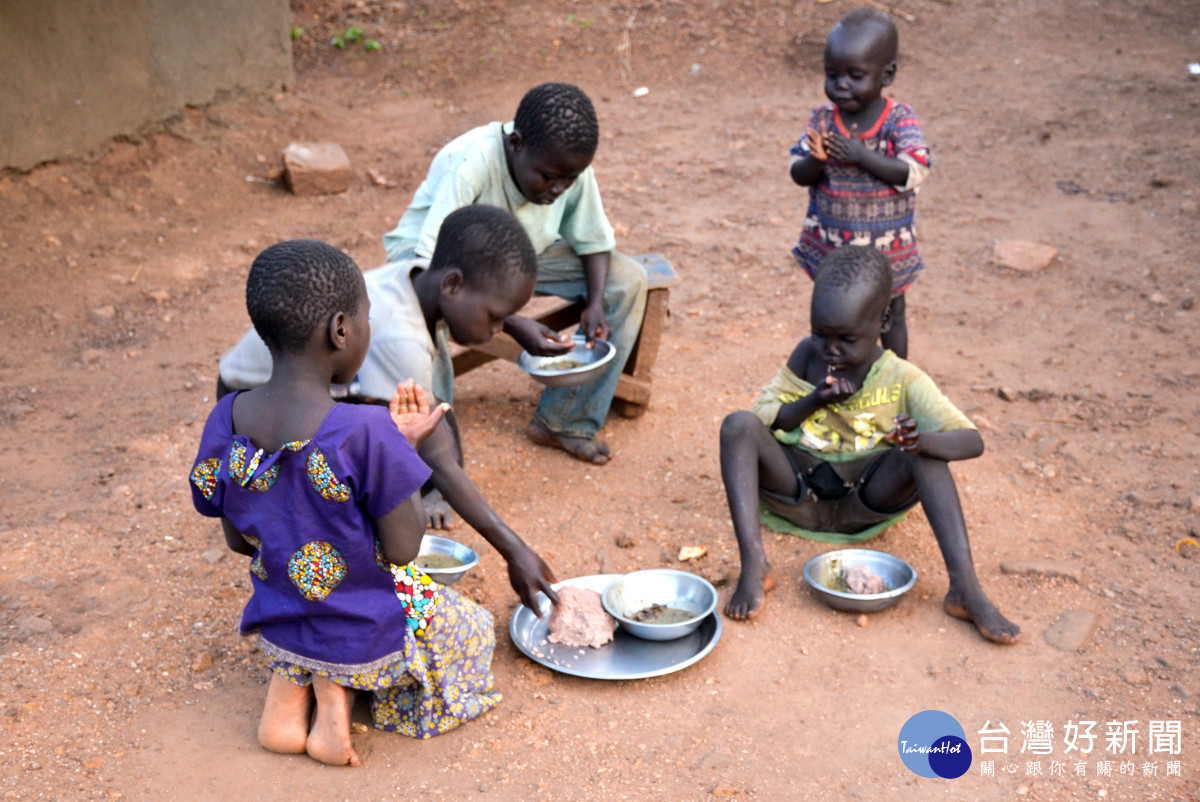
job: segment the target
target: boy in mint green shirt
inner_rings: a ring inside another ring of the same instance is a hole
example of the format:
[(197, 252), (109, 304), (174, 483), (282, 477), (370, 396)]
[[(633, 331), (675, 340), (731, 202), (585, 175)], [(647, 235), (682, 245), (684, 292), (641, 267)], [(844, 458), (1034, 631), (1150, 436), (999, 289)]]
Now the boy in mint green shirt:
[[(598, 126), (593, 104), (581, 90), (569, 84), (549, 83), (534, 87), (523, 97), (513, 122), (485, 124), (460, 135), (440, 150), (397, 227), (383, 237), (389, 261), (426, 258), (433, 252), (442, 220), (455, 209), (478, 203), (511, 210), (528, 234), (539, 257), (537, 292), (586, 302), (579, 326), (590, 344), (598, 337), (611, 341), (617, 356), (595, 382), (573, 388), (546, 388), (526, 433), (536, 443), (561, 449), (582, 460), (603, 465), (610, 457), (609, 445), (595, 438), (608, 412), (618, 380), (640, 330), (646, 299), (646, 271), (633, 259), (616, 251), (613, 230), (606, 216), (591, 163), (598, 145)], [(506, 320), (503, 328), (531, 353), (545, 355), (565, 352), (571, 343), (543, 325), (514, 314)], [(440, 400), (452, 401), (453, 369), (439, 362), (433, 388)]]
[(983, 441), (973, 425), (920, 369), (877, 344), (891, 322), (892, 273), (887, 258), (873, 248), (845, 245), (821, 259), (811, 300), (811, 335), (799, 343), (774, 381), (764, 390), (753, 410), (728, 415), (721, 426), (721, 469), (742, 562), (741, 577), (724, 613), (734, 619), (749, 619), (760, 613), (765, 593), (777, 582), (777, 573), (766, 559), (760, 532), (759, 504), (800, 528), (814, 532), (856, 534), (880, 525), (920, 502), (936, 538), (948, 570), (949, 588), (942, 607), (951, 616), (971, 621), (985, 638), (1004, 645), (1018, 640), (1020, 628), (1002, 615), (983, 592), (973, 565), (965, 523), (949, 462), (976, 457), (983, 453)]

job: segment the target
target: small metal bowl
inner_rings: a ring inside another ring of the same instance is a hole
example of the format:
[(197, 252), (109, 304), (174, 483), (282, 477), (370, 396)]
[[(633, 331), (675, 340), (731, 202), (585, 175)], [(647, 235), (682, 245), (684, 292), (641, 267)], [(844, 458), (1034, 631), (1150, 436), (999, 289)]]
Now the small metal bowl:
[[(819, 598), (835, 609), (851, 612), (874, 612), (890, 607), (912, 588), (917, 579), (917, 571), (902, 559), (885, 552), (869, 549), (843, 549), (823, 553), (808, 560), (804, 568), (804, 578)], [(887, 590), (876, 594), (858, 594), (829, 587), (821, 582), (826, 564), (835, 559), (840, 561), (842, 570), (857, 564), (866, 564), (869, 570), (881, 577)]]
[(414, 562), (420, 568), (420, 556), (431, 554), (446, 555), (460, 561), (461, 565), (452, 568), (440, 569), (420, 569), (434, 581), (445, 586), (455, 583), (479, 563), (479, 558), (475, 551), (465, 545), (446, 537), (429, 534), (423, 536), (418, 556)]
[[(672, 640), (686, 636), (698, 628), (703, 621), (717, 606), (717, 593), (714, 587), (702, 577), (682, 571), (670, 569), (649, 569), (626, 574), (608, 585), (602, 595), (602, 603), (606, 611), (616, 619), (622, 628), (639, 638), (656, 641)], [(658, 604), (692, 612), (695, 616), (683, 622), (668, 624), (640, 622), (627, 617), (654, 604)]]
[[(571, 387), (581, 385), (595, 380), (606, 365), (615, 358), (616, 350), (607, 340), (596, 339), (592, 349), (586, 348), (586, 338), (578, 334), (573, 337), (574, 344), (572, 350), (566, 353), (552, 356), (535, 356), (524, 350), (518, 357), (517, 365), (542, 385), (554, 387)], [(584, 363), (576, 367), (564, 369), (557, 367), (570, 362)]]

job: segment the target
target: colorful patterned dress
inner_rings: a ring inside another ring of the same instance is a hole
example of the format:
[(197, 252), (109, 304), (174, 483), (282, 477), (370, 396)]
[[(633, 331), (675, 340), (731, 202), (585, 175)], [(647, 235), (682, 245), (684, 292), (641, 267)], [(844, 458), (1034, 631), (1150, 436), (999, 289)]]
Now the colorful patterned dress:
[(490, 664), (495, 641), (491, 614), (451, 590), (440, 587), (413, 565), (393, 566), (384, 559), (373, 523), (418, 491), (431, 472), (399, 432), (382, 406), (335, 404), (310, 440), (291, 442), (269, 455), (233, 431), (231, 412), (235, 393), (221, 399), (208, 418), (190, 477), (194, 504), (201, 515), (226, 518), (255, 550), (250, 567), (253, 593), (241, 617), (241, 634), (257, 633), (274, 670), (298, 685), (308, 685), (315, 673), (343, 686), (372, 692), (375, 727), (425, 739), (440, 734), (495, 707), (503, 697), (494, 690)]
[[(886, 184), (857, 165), (828, 160), (816, 184), (809, 188), (810, 200), (801, 235), (793, 253), (800, 266), (814, 279), (820, 259), (836, 248), (847, 244), (874, 247), (887, 255), (893, 267), (893, 295), (901, 295), (915, 280), (924, 266), (918, 251), (914, 217), (917, 185), (929, 171), (930, 155), (915, 114), (910, 105), (887, 98), (884, 110), (871, 130), (856, 134), (864, 146), (885, 156), (900, 159), (910, 165), (910, 177), (907, 185), (902, 187)], [(836, 106), (827, 103), (813, 111), (807, 126), (813, 130), (836, 130), (847, 137), (851, 136)], [(794, 158), (812, 155), (806, 134), (789, 151)]]

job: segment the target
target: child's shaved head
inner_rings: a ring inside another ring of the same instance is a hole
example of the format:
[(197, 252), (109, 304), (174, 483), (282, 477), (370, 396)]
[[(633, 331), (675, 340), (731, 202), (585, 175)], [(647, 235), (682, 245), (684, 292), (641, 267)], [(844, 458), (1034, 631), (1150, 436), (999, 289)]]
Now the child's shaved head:
[(873, 42), (872, 50), (878, 57), (881, 63), (885, 64), (898, 60), (898, 31), (891, 16), (874, 8), (862, 7), (853, 10), (843, 16), (836, 24), (830, 34), (830, 38), (839, 35), (859, 37), (869, 37)]
[(300, 239), (278, 243), (267, 248), (255, 258), (248, 277), (246, 289), (247, 308), (254, 328), (268, 347), (278, 352), (299, 352), (303, 349), (315, 329), (327, 323), (331, 315), (339, 311), (353, 316), (366, 289), (360, 270), (349, 256), (334, 246), (315, 240)]
[(529, 90), (521, 100), (514, 119), (514, 128), (519, 132), (526, 147), (534, 154), (594, 155), (598, 145), (598, 122), (594, 106), (586, 94), (576, 86), (564, 83), (543, 83)]
[(860, 246), (843, 246), (826, 255), (819, 264), (812, 297), (813, 305), (839, 297), (851, 296), (862, 300), (864, 311), (873, 315), (877, 313), (881, 315), (890, 302), (893, 285), (892, 271), (889, 260), (879, 251), (873, 248)]
[(529, 238), (519, 221), (507, 210), (483, 204), (474, 204), (456, 210), (446, 217), (439, 232), (436, 248), (431, 258), (430, 269), (435, 271), (447, 266), (458, 267), (470, 286), (502, 292), (516, 283), (534, 280), (537, 272), (537, 257)]

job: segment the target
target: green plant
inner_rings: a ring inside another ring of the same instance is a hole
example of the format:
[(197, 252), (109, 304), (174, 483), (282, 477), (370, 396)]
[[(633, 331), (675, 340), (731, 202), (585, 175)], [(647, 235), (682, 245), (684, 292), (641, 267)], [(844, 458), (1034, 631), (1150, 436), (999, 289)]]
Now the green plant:
[(304, 28), (298, 26), (291, 28), (290, 34), (292, 41), (297, 41), (304, 38), (306, 32)]
[(580, 20), (575, 13), (569, 13), (567, 19), (568, 24), (577, 24), (580, 30), (583, 30), (590, 26), (595, 22), (594, 18), (589, 18), (585, 20)]
[(354, 43), (362, 40), (365, 32), (361, 27), (353, 26), (348, 28), (344, 31), (335, 35), (331, 40), (331, 44), (340, 49), (344, 49), (348, 43)]
[(363, 43), (364, 49), (368, 52), (378, 52), (381, 48), (381, 44), (377, 40), (367, 39)]

